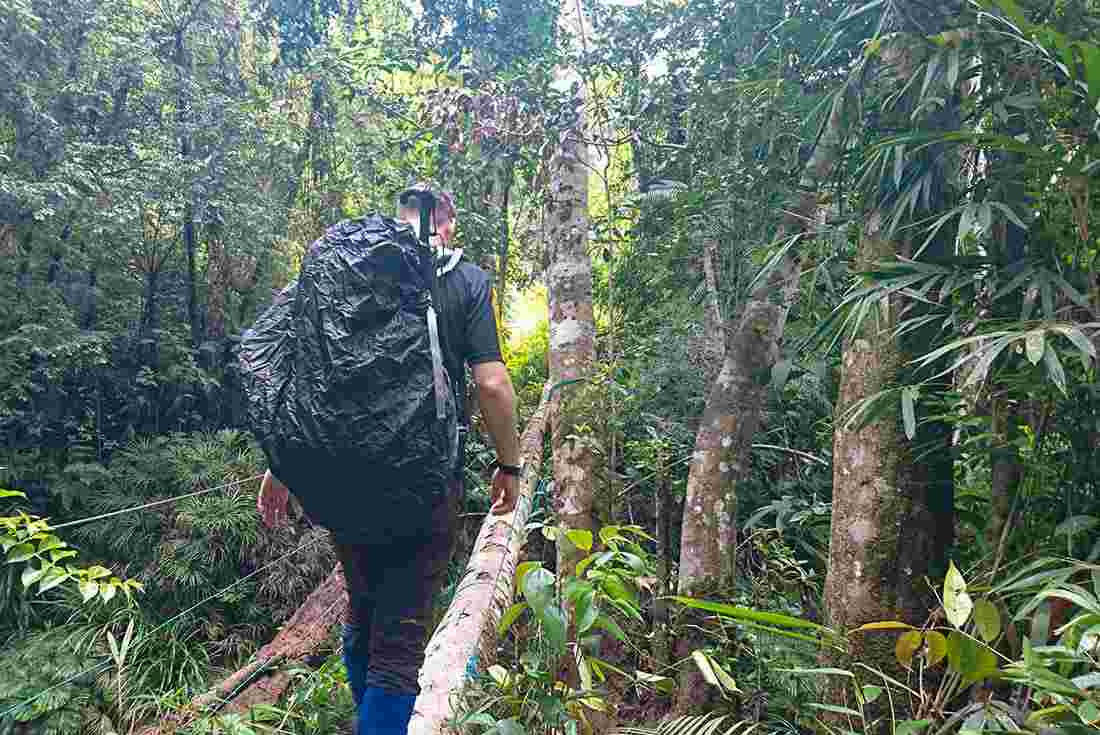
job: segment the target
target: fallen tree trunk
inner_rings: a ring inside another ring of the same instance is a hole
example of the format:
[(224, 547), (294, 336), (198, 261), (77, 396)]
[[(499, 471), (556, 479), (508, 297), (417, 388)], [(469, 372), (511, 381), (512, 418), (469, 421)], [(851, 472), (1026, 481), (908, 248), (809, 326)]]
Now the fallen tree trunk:
[(287, 661), (300, 660), (317, 650), (329, 636), (332, 627), (343, 615), (347, 607), (347, 594), (342, 570), (338, 564), (330, 574), (312, 593), (284, 625), (274, 639), (258, 651), (251, 662), (225, 679), (212, 689), (194, 699), (188, 706), (154, 726), (142, 730), (140, 735), (167, 735), (221, 705), (222, 711), (239, 712), (261, 703), (274, 704), (290, 685), (290, 676), (284, 671), (276, 671), (268, 676), (267, 669)]
[(460, 690), (472, 669), (488, 667), (494, 657), (498, 623), (503, 613), (512, 602), (514, 577), (525, 535), (523, 531), (529, 515), (540, 472), (550, 390), (548, 386), (543, 393), (539, 408), (529, 421), (521, 442), (521, 453), (525, 466), (516, 508), (511, 514), (486, 517), (472, 552), (467, 568), (452, 602), (429, 643), (420, 676), (421, 689), (407, 735), (436, 735), (442, 732), (452, 715), (453, 695)]

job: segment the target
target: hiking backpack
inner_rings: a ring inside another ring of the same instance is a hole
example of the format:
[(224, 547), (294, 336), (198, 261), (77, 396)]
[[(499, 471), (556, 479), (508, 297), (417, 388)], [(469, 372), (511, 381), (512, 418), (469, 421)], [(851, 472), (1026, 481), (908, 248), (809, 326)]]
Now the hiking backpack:
[(273, 474), (288, 486), (313, 520), (341, 534), (378, 536), (380, 532), (414, 532), (429, 520), (426, 511), (440, 501), (457, 469), (459, 445), (456, 397), (444, 362), (433, 293), (437, 276), (434, 256), (428, 242), (428, 223), (422, 206), (420, 241), (409, 225), (376, 214), (332, 225), (306, 252), (298, 280), (285, 288), (242, 339), (239, 359), (251, 428), (268, 460)]

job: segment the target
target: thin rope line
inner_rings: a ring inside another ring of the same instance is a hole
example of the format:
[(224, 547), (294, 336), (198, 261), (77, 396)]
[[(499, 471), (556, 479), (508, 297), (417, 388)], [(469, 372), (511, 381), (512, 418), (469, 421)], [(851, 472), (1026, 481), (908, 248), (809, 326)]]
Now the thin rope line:
[(165, 499), (154, 501), (136, 506), (101, 514), (56, 525), (51, 525), (49, 530), (58, 530), (77, 526), (129, 513), (148, 509), (177, 502), (189, 498), (196, 497), (254, 481), (263, 477), (263, 475), (256, 475), (252, 477), (213, 487)]
[[(205, 604), (217, 598), (266, 570), (286, 560), (301, 551), (320, 542), (325, 536), (319, 536), (314, 539), (301, 545), (285, 555), (262, 566), (219, 591), (211, 595), (153, 628), (134, 643), (133, 650), (138, 650), (142, 644), (154, 634)], [(101, 670), (108, 669), (114, 664), (114, 660), (110, 659), (87, 669), (43, 690), (26, 700), (9, 708), (0, 714), (0, 721), (17, 710), (33, 702), (42, 696), (74, 682), (78, 679), (91, 674), (99, 674)]]

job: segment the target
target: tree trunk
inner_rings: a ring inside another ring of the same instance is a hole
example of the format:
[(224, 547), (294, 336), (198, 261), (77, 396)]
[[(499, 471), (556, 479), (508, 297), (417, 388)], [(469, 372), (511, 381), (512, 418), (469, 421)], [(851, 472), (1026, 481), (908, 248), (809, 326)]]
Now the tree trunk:
[[(922, 516), (924, 493), (909, 494), (914, 488), (907, 473), (911, 466), (895, 400), (884, 414), (857, 431), (845, 428), (846, 415), (858, 401), (898, 384), (903, 358), (899, 345), (889, 334), (898, 321), (899, 304), (896, 297), (879, 302), (860, 333), (847, 338), (844, 346), (834, 432), (832, 517), (828, 565), (824, 594), (828, 626), (842, 633), (873, 621), (899, 620), (919, 626), (925, 618), (907, 602), (917, 584), (921, 584), (929, 560), (920, 558), (907, 547), (912, 536), (922, 530), (912, 526)], [(873, 632), (852, 635), (849, 654), (831, 663), (850, 670), (855, 661), (904, 679), (894, 653), (896, 632)], [(876, 209), (867, 216), (860, 241), (855, 271), (867, 271), (876, 263), (894, 259), (898, 245), (884, 234), (886, 213)], [(844, 681), (829, 690), (829, 702), (852, 706)], [(867, 708), (868, 721), (888, 713), (875, 705)], [(906, 703), (899, 700), (894, 703), (902, 719)]]
[[(548, 277), (549, 333), (549, 374), (551, 385), (588, 377), (594, 358), (595, 331), (592, 296), (592, 265), (587, 249), (589, 221), (588, 214), (586, 153), (583, 141), (583, 91), (579, 91), (573, 101), (576, 117), (573, 128), (564, 133), (560, 148), (551, 163), (552, 181), (546, 213), (548, 246), (552, 252)], [(554, 508), (559, 522), (569, 529), (593, 530), (593, 454), (587, 443), (575, 435), (577, 396), (583, 393), (575, 384), (555, 391), (550, 410), (555, 484)], [(563, 537), (558, 543), (557, 568), (561, 574), (572, 574), (583, 553)]]
[(673, 506), (668, 465), (669, 457), (667, 452), (663, 447), (656, 457), (657, 473), (655, 480), (656, 490), (655, 525), (657, 552), (657, 578), (653, 620), (654, 634), (654, 647), (653, 654), (656, 670), (663, 674), (670, 662), (669, 622), (667, 597), (670, 593), (670, 572), (672, 565), (672, 542), (671, 535)]
[(508, 276), (508, 270), (510, 262), (510, 197), (513, 184), (514, 170), (514, 162), (509, 158), (502, 164), (498, 186), (500, 187), (500, 199), (498, 211), (500, 226), (500, 237), (498, 245), (496, 299), (497, 319), (498, 325), (504, 326), (505, 320), (505, 303), (507, 298)]
[[(186, 200), (184, 207), (182, 230), (187, 262), (185, 274), (188, 316), (192, 346), (197, 347), (201, 340), (201, 327), (199, 320), (196, 287), (196, 235), (191, 188), (189, 185), (185, 194)], [(190, 60), (183, 43), (184, 28), (180, 27), (175, 31), (175, 51), (174, 62), (177, 67), (179, 89), (177, 101), (177, 123), (181, 158), (185, 167), (191, 155), (191, 139), (187, 126), (189, 122), (189, 100), (185, 91), (191, 72)]]
[[(681, 595), (702, 596), (732, 585), (736, 566), (736, 484), (747, 466), (752, 439), (759, 426), (773, 367), (778, 358), (787, 316), (797, 296), (800, 266), (796, 248), (792, 246), (747, 298), (735, 326), (723, 323), (724, 355), (720, 369), (709, 392), (690, 467), (682, 519), (678, 591)], [(818, 189), (834, 167), (841, 141), (841, 106), (834, 105), (824, 132), (802, 175), (797, 193), (787, 209), (776, 240), (808, 230), (818, 210)], [(712, 693), (695, 667), (689, 663), (681, 674), (674, 711), (682, 714), (703, 709)], [(677, 658), (684, 660), (702, 641), (687, 635), (679, 640)]]
[(226, 336), (226, 312), (230, 281), (230, 264), (220, 234), (215, 227), (207, 241), (208, 254), (207, 259), (207, 324), (206, 335), (208, 340), (220, 340)]
[(149, 336), (152, 331), (159, 327), (159, 293), (158, 284), (160, 272), (155, 267), (144, 274), (145, 284), (143, 298), (143, 312), (139, 331), (142, 336)]
[(515, 573), (525, 541), (524, 527), (528, 519), (541, 468), (544, 436), (549, 408), (549, 385), (544, 388), (539, 408), (529, 421), (521, 441), (521, 452), (525, 467), (516, 508), (509, 516), (486, 516), (456, 595), (428, 644), (419, 680), (421, 689), (407, 735), (436, 735), (443, 732), (445, 722), (453, 716), (455, 697), (474, 670), (485, 671), (495, 659), (497, 626), (505, 610), (512, 604)]

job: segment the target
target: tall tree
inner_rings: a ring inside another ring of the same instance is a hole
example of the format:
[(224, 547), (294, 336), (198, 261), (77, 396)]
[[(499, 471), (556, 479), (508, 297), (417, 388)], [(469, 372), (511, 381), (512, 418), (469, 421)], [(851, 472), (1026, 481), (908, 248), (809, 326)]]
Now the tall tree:
[[(595, 331), (592, 296), (592, 264), (588, 249), (588, 183), (589, 173), (584, 132), (584, 88), (580, 82), (575, 82), (567, 111), (568, 123), (563, 129), (558, 149), (550, 161), (550, 182), (545, 215), (545, 235), (550, 264), (547, 276), (550, 338), (549, 374), (552, 385), (589, 378), (595, 356)], [(551, 410), (551, 422), (555, 487), (554, 507), (560, 523), (570, 529), (593, 530), (593, 455), (590, 445), (576, 433), (576, 396), (582, 392), (569, 385), (556, 391)], [(571, 574), (584, 553), (566, 538), (559, 540), (557, 564), (560, 574)]]

